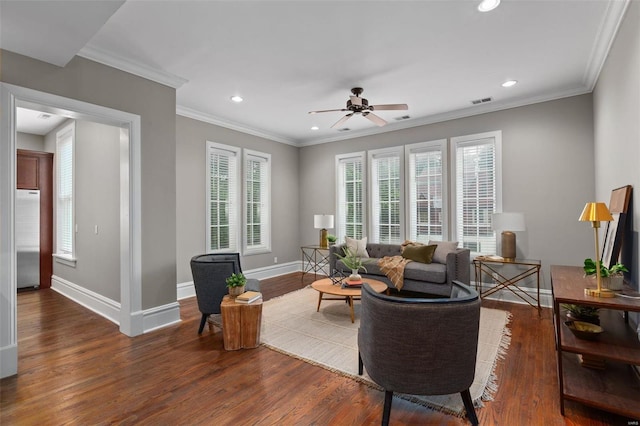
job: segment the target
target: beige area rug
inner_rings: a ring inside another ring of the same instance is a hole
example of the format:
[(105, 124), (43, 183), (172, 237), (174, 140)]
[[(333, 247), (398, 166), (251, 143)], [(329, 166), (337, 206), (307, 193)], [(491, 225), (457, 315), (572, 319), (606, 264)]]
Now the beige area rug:
[[(318, 292), (308, 287), (263, 303), (261, 343), (272, 349), (322, 367), (380, 389), (371, 380), (365, 372), (362, 377), (358, 375), (358, 359), (357, 336), (359, 321), (360, 301), (355, 302), (356, 321), (352, 325), (348, 305), (342, 301), (323, 301), (319, 312), (316, 312)], [(494, 372), (497, 361), (505, 355), (510, 342), (510, 332), (507, 327), (510, 317), (508, 312), (493, 309), (481, 308), (479, 343), (475, 379), (470, 389), (471, 396), (476, 406), (481, 407), (483, 400), (490, 400), (497, 389), (497, 381)], [(460, 394), (434, 396), (417, 396), (401, 395), (400, 397), (425, 406), (459, 416), (464, 415), (464, 408)]]

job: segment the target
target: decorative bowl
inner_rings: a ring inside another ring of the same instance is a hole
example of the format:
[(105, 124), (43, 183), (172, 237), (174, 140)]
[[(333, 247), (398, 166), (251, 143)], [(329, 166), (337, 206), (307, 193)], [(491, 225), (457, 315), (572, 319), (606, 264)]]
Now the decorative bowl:
[(586, 340), (594, 340), (598, 339), (599, 335), (604, 331), (602, 327), (591, 323), (580, 321), (566, 321), (565, 323), (574, 335), (578, 338)]

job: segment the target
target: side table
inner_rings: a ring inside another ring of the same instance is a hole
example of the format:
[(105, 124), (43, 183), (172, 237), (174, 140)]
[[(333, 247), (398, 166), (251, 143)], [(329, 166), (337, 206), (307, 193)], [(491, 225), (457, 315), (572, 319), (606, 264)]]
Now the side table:
[(330, 271), (328, 271), (329, 265), (329, 248), (323, 248), (319, 246), (301, 246), (302, 260), (302, 274), (301, 281), (307, 273), (314, 273), (314, 279), (317, 280), (317, 273), (320, 272), (328, 276), (330, 275)]
[(262, 307), (262, 299), (248, 304), (238, 303), (227, 294), (221, 303), (221, 313), (224, 350), (236, 350), (244, 348), (255, 348), (259, 346), (260, 340), (261, 319)]
[[(493, 257), (479, 256), (473, 260), (475, 272), (475, 287), (482, 299), (500, 290), (505, 289), (509, 290), (523, 301), (533, 307), (537, 308), (539, 316), (541, 314), (540, 295), (540, 278), (541, 260), (520, 260), (516, 259), (511, 261)], [(532, 275), (536, 276), (537, 293), (536, 298), (518, 286), (524, 279)], [(498, 268), (506, 265), (514, 265), (524, 268), (521, 272), (509, 277), (505, 276), (501, 269), (499, 272)], [(482, 279), (485, 274), (492, 278), (497, 285), (483, 292), (483, 283)]]

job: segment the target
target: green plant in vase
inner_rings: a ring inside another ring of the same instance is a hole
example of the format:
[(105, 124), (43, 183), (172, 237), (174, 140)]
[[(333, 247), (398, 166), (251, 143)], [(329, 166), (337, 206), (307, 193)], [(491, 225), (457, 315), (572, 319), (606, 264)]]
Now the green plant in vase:
[(342, 260), (343, 264), (348, 268), (351, 269), (352, 273), (348, 278), (349, 281), (359, 281), (363, 278), (359, 274), (360, 268), (366, 272), (367, 272), (366, 267), (363, 265), (369, 261), (369, 259), (365, 259), (360, 256), (357, 256), (356, 252), (352, 251), (352, 250), (345, 246), (343, 249), (343, 255), (336, 253), (337, 257)]
[[(620, 290), (623, 286), (623, 273), (629, 271), (623, 264), (617, 263), (609, 268), (603, 265), (600, 260), (600, 275), (603, 280), (602, 286), (613, 290)], [(595, 275), (597, 271), (595, 261), (589, 258), (585, 259), (583, 269), (586, 275)]]
[(332, 234), (328, 234), (327, 236), (327, 240), (330, 246), (335, 244), (337, 240), (337, 236), (336, 236)]
[(244, 293), (245, 289), (246, 281), (246, 277), (241, 273), (234, 273), (225, 280), (227, 288), (228, 286), (229, 295), (232, 297), (236, 297), (241, 294)]
[(599, 308), (588, 306), (576, 304), (562, 304), (561, 307), (567, 311), (567, 317), (574, 320), (580, 321), (587, 322), (598, 325), (600, 324), (599, 315)]

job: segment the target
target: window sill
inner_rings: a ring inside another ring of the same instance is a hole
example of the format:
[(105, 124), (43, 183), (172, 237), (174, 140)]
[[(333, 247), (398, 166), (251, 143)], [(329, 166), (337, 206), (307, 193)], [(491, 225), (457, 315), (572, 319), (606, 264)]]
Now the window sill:
[(269, 248), (254, 248), (248, 249), (246, 247), (242, 255), (247, 256), (263, 254), (271, 253), (271, 249)]
[(62, 254), (53, 254), (53, 257), (56, 263), (58, 263), (75, 268), (77, 260), (77, 259), (71, 256), (72, 255)]

